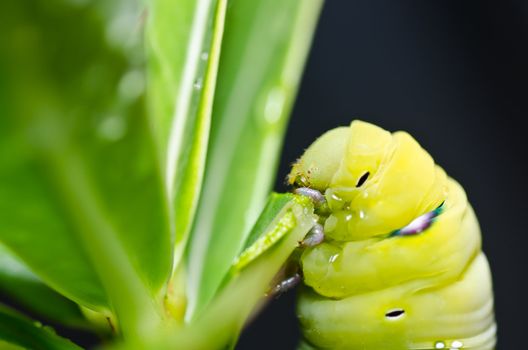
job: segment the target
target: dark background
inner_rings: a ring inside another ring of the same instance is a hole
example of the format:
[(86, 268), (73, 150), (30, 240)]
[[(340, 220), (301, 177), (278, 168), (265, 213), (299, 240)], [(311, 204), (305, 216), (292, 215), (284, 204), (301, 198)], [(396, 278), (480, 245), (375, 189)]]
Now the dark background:
[[(283, 180), (291, 164), (313, 140), (327, 130), (342, 125), (348, 125), (352, 119), (359, 118), (393, 131), (402, 129), (410, 132), (445, 170), (463, 185), (480, 220), (483, 234), (483, 248), (487, 255), (493, 272), (498, 330), (498, 350), (526, 349), (528, 328), (528, 268), (528, 241), (525, 174), (521, 170), (526, 157), (525, 130), (521, 125), (528, 113), (528, 0), (467, 1), (463, 0), (327, 0), (321, 18), (286, 138), (275, 189), (280, 192), (288, 191)], [(300, 339), (295, 314), (295, 292), (289, 292), (273, 302), (244, 332), (236, 349), (294, 349)], [(81, 332), (68, 331), (69, 335), (86, 345), (92, 344), (97, 340)]]
[[(528, 113), (528, 1), (467, 1), (327, 0), (320, 22), (286, 139), (275, 190), (287, 191), (283, 181), (290, 165), (315, 138), (325, 131), (340, 125), (348, 125), (352, 119), (359, 118), (379, 125), (389, 130), (405, 130), (411, 133), (444, 169), (463, 185), (479, 218), (483, 234), (483, 248), (489, 259), (493, 273), (498, 329), (498, 350), (526, 349), (528, 328), (527, 243), (526, 176), (521, 170), (526, 158), (526, 131), (521, 125)], [(299, 335), (294, 311), (295, 293), (290, 292), (273, 302), (244, 333), (237, 349), (294, 349)]]

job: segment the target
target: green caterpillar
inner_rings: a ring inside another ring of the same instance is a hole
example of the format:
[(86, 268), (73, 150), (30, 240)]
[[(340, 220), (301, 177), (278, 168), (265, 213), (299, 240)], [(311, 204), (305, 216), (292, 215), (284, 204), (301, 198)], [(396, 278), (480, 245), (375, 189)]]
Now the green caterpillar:
[(496, 341), (491, 275), (486, 258), (481, 250), (481, 238), (478, 222), (462, 187), (445, 173), (408, 133), (402, 132), (391, 133), (371, 124), (355, 120), (350, 127), (340, 127), (327, 132), (312, 144), (294, 165), (288, 181), (298, 188), (322, 193), (325, 198), (317, 198), (320, 223), (324, 228), (324, 241), (304, 250), (300, 260), (304, 283), (298, 302), (298, 315), (303, 330), (304, 348), (388, 350), (411, 349), (493, 349)]

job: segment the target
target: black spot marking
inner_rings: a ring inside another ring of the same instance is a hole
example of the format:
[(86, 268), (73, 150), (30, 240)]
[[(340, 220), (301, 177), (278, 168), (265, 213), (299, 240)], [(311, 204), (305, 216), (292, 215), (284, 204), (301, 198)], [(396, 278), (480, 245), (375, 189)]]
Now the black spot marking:
[(385, 315), (385, 317), (388, 319), (396, 319), (402, 317), (405, 313), (406, 312), (402, 309), (395, 309), (388, 311)]
[(356, 187), (361, 187), (365, 182), (368, 178), (370, 174), (371, 173), (367, 171), (367, 172), (362, 175), (359, 179), (356, 185)]

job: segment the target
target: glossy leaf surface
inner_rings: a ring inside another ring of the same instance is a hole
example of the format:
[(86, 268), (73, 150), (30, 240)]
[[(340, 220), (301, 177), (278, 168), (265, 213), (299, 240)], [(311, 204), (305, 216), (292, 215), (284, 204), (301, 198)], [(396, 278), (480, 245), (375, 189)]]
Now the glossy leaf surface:
[(258, 309), (260, 304), (266, 302), (266, 293), (270, 290), (273, 279), (307, 233), (317, 221), (317, 217), (313, 213), (313, 206), (309, 198), (285, 194), (273, 194), (270, 198), (266, 207), (252, 231), (252, 238), (247, 241), (244, 251), (257, 247), (263, 238), (275, 236), (280, 231), (281, 239), (270, 245), (253, 256), (243, 268), (239, 268), (235, 265), (231, 265), (231, 274), (225, 285), (202, 315), (198, 316), (189, 326), (183, 328), (176, 334), (171, 334), (166, 338), (169, 343), (162, 343), (158, 347), (203, 349), (222, 348), (229, 348), (235, 343), (242, 328), (252, 313)]
[(228, 7), (213, 113), (212, 127), (203, 189), (192, 234), (192, 242), (189, 254), (189, 306), (186, 319), (191, 319), (209, 303), (242, 246), (264, 203), (272, 183), (284, 131), (321, 4), (321, 0), (266, 0), (250, 1), (232, 0)]
[(202, 182), (210, 127), (212, 102), (215, 89), (221, 40), (223, 34), (226, 0), (175, 1), (169, 0), (153, 0), (148, 3), (147, 47), (148, 51), (148, 96), (149, 117), (156, 139), (164, 179), (164, 183), (176, 246), (175, 257), (176, 265), (180, 261), (195, 211)]

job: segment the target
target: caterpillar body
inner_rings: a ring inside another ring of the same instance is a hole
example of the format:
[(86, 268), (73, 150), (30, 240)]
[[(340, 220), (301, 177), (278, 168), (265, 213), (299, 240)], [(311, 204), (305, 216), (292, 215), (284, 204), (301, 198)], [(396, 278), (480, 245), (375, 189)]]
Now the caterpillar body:
[(300, 260), (304, 283), (299, 296), (297, 312), (303, 330), (304, 348), (388, 350), (413, 349), (493, 349), (496, 343), (491, 275), (486, 257), (481, 250), (481, 237), (478, 222), (462, 187), (445, 173), (408, 133), (402, 132), (391, 133), (369, 123), (354, 120), (350, 126), (333, 129), (316, 140), (293, 166), (288, 181), (296, 187), (305, 187), (321, 192), (326, 200), (318, 209), (325, 236), (324, 242), (304, 250)]

